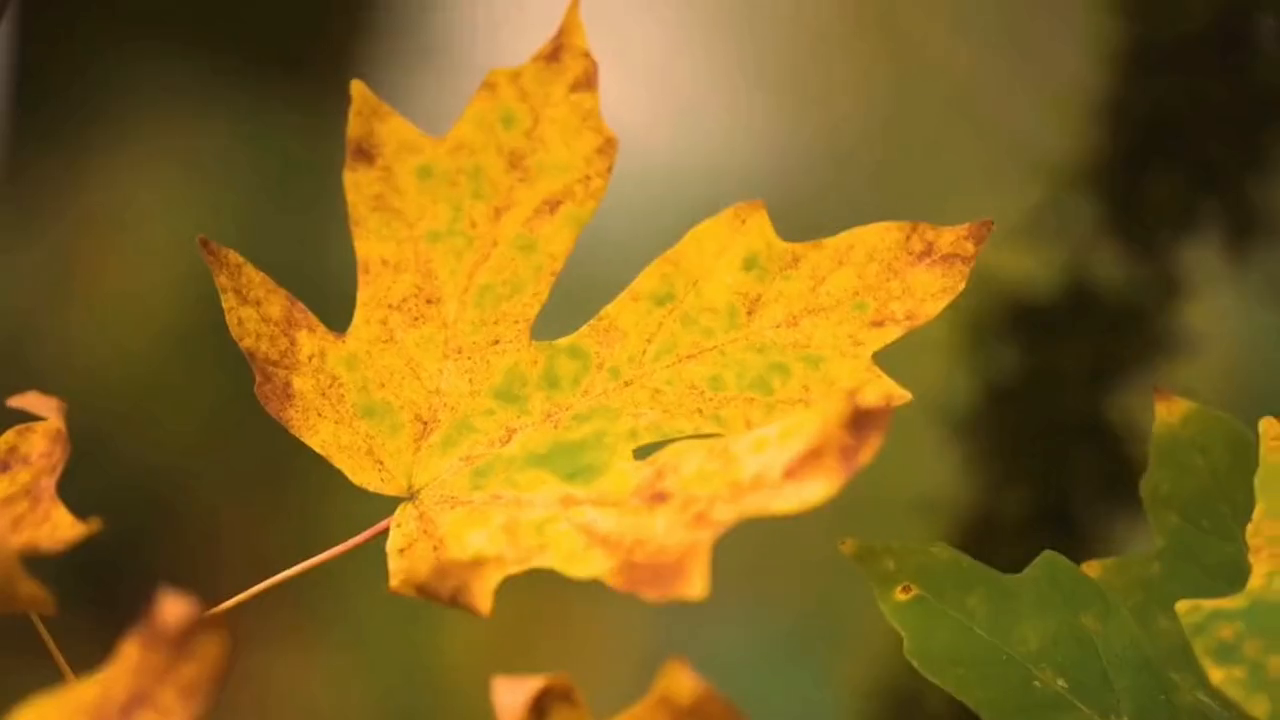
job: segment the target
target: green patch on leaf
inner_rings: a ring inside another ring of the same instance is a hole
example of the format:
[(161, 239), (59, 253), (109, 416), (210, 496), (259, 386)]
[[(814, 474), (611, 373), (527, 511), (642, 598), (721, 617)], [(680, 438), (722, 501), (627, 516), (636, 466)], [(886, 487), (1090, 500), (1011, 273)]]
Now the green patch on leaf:
[(516, 251), (524, 255), (531, 255), (535, 253), (538, 247), (538, 239), (529, 233), (517, 233), (512, 240), (512, 245)]
[(499, 123), (502, 129), (506, 132), (511, 132), (515, 130), (520, 122), (514, 109), (509, 106), (504, 106), (499, 113)]
[(496, 401), (504, 405), (522, 410), (526, 409), (529, 401), (530, 385), (528, 374), (518, 365), (511, 365), (505, 371), (491, 391), (491, 397)]
[(486, 311), (492, 311), (502, 300), (502, 294), (498, 285), (494, 283), (484, 283), (475, 289), (473, 299), (473, 303), (477, 310)]
[(529, 453), (524, 460), (528, 467), (550, 473), (562, 482), (577, 486), (589, 485), (604, 475), (614, 459), (614, 453), (605, 433), (597, 432), (575, 439), (565, 439), (554, 441), (544, 450)]
[(592, 365), (592, 354), (582, 343), (571, 342), (547, 344), (541, 371), (539, 375), (539, 389), (552, 394), (573, 393), (578, 391), (590, 373)]
[(390, 438), (398, 436), (404, 429), (405, 425), (404, 420), (399, 410), (390, 402), (375, 398), (366, 392), (361, 393), (356, 402), (356, 413), (363, 420), (378, 428), (379, 432)]
[(824, 356), (815, 353), (807, 352), (800, 355), (799, 359), (802, 365), (809, 371), (819, 371), (825, 363), (826, 359)]
[(484, 169), (481, 165), (472, 165), (468, 170), (468, 185), (470, 193), (470, 200), (473, 202), (482, 202), (488, 199), (490, 194), (488, 178)]
[(676, 299), (676, 295), (674, 291), (671, 287), (666, 287), (661, 290), (650, 295), (650, 302), (656, 307), (665, 307), (673, 303)]
[(737, 302), (729, 305), (725, 315), (725, 332), (733, 332), (738, 330), (744, 325), (744, 315)]
[(739, 385), (743, 391), (763, 397), (771, 397), (793, 377), (791, 367), (786, 363), (779, 361), (770, 361), (761, 368), (746, 372), (740, 380)]
[(471, 467), (468, 477), (469, 486), (471, 490), (476, 491), (486, 489), (492, 482), (497, 473), (499, 462), (496, 457), (490, 457), (482, 461)]
[(464, 416), (456, 419), (447, 426), (444, 431), (440, 433), (438, 440), (439, 448), (442, 452), (448, 453), (454, 450), (467, 441), (479, 434), (480, 430), (469, 418)]
[(426, 242), (433, 245), (446, 245), (457, 251), (465, 251), (471, 248), (474, 243), (474, 236), (465, 229), (463, 222), (464, 218), (461, 208), (455, 205), (450, 210), (450, 219), (447, 227), (442, 230), (434, 229), (426, 231), (425, 238)]

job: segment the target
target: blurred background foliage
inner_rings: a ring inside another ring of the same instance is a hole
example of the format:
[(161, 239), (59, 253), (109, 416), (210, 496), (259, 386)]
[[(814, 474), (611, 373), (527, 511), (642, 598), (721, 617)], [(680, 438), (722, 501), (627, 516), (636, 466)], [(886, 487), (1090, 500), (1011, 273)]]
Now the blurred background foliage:
[[(691, 225), (738, 199), (763, 197), (783, 237), (798, 241), (884, 218), (952, 223), (991, 216), (998, 224), (965, 295), (938, 320), (880, 354), (882, 365), (914, 393), (879, 460), (830, 505), (802, 517), (747, 523), (719, 543), (712, 599), (700, 605), (655, 606), (541, 572), (504, 584), (489, 621), (387, 593), (382, 548), (376, 542), (233, 611), (238, 656), (216, 718), (487, 718), (486, 677), (493, 672), (568, 670), (602, 714), (638, 696), (663, 658), (679, 652), (755, 718), (961, 718), (966, 712), (911, 672), (862, 579), (834, 549), (839, 536), (949, 540), (988, 563), (1014, 571), (1047, 546), (1081, 559), (1146, 542), (1136, 505), (1153, 384), (1232, 411), (1247, 422), (1280, 410), (1280, 335), (1274, 146), (1280, 117), (1280, 11), (1275, 0), (1025, 2), (1021, 0), (813, 0), (795, 5), (763, 0), (585, 0), (583, 13), (600, 68), (605, 115), (622, 140), (614, 181), (534, 329), (544, 339), (575, 329)], [(372, 524), (395, 504), (357, 489), (262, 412), (194, 244), (198, 232), (240, 249), (336, 328), (350, 320), (355, 280), (340, 182), (348, 78), (359, 76), (426, 131), (445, 133), (488, 68), (520, 63), (551, 33), (564, 9), (561, 0), (187, 0), (40, 0), (12, 6), (3, 23), (3, 185), (0, 208), (0, 393), (37, 387), (68, 399), (74, 451), (61, 491), (73, 510), (106, 519), (105, 533), (64, 556), (35, 562), (63, 602), (51, 626), (75, 668), (96, 664), (160, 581), (189, 587), (213, 603)], [(0, 617), (0, 707), (58, 678), (28, 621)]]

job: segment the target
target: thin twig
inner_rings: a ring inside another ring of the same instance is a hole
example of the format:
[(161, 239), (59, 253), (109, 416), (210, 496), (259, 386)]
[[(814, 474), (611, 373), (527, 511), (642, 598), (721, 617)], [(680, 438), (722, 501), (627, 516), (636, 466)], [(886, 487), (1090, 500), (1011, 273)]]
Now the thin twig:
[(70, 682), (77, 678), (38, 614), (34, 612), (27, 612), (29, 616), (46, 647), (62, 674), (65, 681)]
[(222, 613), (250, 599), (307, 571), (331, 560), (379, 536), (388, 530), (392, 518), (387, 517), (371, 527), (354, 536), (255, 585), (205, 612), (206, 616)]

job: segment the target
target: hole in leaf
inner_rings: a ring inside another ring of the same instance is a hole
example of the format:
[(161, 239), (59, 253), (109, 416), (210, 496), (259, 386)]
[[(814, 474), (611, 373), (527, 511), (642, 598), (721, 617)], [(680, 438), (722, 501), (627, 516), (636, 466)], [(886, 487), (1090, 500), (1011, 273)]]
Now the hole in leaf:
[(640, 445), (633, 449), (632, 453), (635, 460), (642, 461), (661, 450), (675, 443), (688, 440), (699, 440), (720, 437), (723, 435), (716, 433), (701, 433), (665, 439)]

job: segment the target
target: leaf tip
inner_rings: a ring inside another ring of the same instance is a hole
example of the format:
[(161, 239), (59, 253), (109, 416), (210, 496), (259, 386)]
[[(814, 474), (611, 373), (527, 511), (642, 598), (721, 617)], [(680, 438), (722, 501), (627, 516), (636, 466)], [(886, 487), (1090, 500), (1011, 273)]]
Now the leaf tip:
[(200, 617), (202, 610), (201, 602), (192, 594), (172, 586), (162, 584), (157, 589), (153, 597), (150, 615), (155, 628), (164, 635), (177, 634), (193, 623)]
[(26, 412), (42, 419), (61, 423), (65, 421), (66, 405), (60, 398), (40, 391), (32, 389), (9, 396), (5, 401), (5, 405), (9, 408)]
[(852, 537), (845, 537), (838, 541), (837, 548), (842, 554), (851, 559), (857, 556), (859, 549), (859, 544), (858, 540)]
[(1155, 387), (1153, 393), (1155, 420), (1156, 424), (1177, 425), (1193, 408), (1192, 402), (1161, 387)]
[(373, 92), (367, 83), (358, 78), (352, 78), (349, 82), (349, 98), (353, 101), (366, 99), (373, 96)]
[(562, 62), (567, 51), (577, 54), (590, 56), (584, 24), (581, 17), (579, 0), (570, 0), (567, 8), (555, 35), (542, 46), (534, 56), (534, 61), (556, 64)]
[(1258, 421), (1258, 430), (1260, 438), (1260, 454), (1262, 458), (1267, 459), (1280, 458), (1280, 420), (1272, 416), (1266, 416)]
[(990, 219), (985, 219), (972, 222), (968, 225), (968, 230), (969, 238), (975, 248), (981, 248), (994, 230), (995, 226), (994, 220)]
[(197, 237), (197, 244), (200, 252), (207, 266), (211, 268), (216, 268), (221, 263), (223, 247), (219, 244), (203, 234)]

